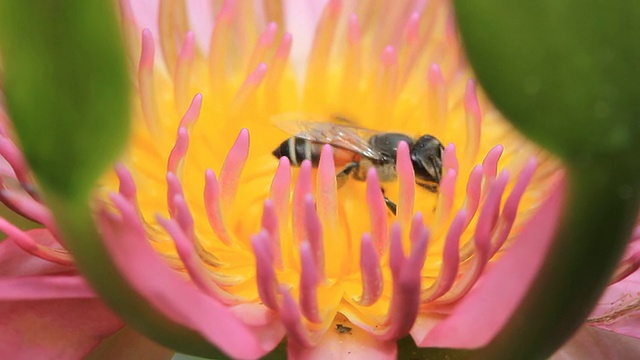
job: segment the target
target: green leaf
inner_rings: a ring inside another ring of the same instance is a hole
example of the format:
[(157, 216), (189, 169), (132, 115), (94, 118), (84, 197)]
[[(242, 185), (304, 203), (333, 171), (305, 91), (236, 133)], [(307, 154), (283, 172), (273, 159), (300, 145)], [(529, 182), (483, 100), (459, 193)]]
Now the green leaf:
[(41, 185), (62, 196), (86, 196), (94, 182), (121, 149), (128, 134), (129, 100), (129, 81), (126, 70), (126, 59), (119, 33), (112, 3), (107, 1), (1, 1), (0, 6), (0, 43), (4, 68), (4, 80), (6, 103), (26, 157)]
[(551, 250), (526, 299), (500, 335), (486, 348), (473, 354), (479, 358), (546, 358), (580, 326), (607, 283), (634, 226), (640, 200), (640, 167), (637, 160), (640, 155), (640, 87), (638, 81), (640, 74), (640, 3), (631, 1), (559, 0), (455, 0), (456, 16), (468, 56), (484, 89), (500, 110), (527, 136), (560, 156), (566, 164), (569, 183), (564, 215)]
[(638, 144), (634, 137), (640, 133), (640, 108), (637, 103), (640, 87), (637, 80), (640, 73), (640, 24), (637, 20), (640, 15), (640, 6), (637, 2), (585, 0), (562, 0), (518, 1), (504, 0), (472, 1), (456, 0), (456, 11), (465, 48), (483, 87), (507, 117), (528, 136), (561, 156), (575, 160), (586, 153), (619, 154), (632, 149), (638, 151)]

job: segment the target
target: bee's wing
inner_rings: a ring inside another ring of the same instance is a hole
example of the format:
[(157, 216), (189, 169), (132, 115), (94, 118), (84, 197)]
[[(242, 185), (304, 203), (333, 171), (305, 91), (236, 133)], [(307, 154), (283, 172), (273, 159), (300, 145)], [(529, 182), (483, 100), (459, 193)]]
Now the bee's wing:
[(367, 140), (372, 136), (380, 132), (360, 127), (354, 125), (350, 122), (339, 120), (339, 124), (334, 120), (325, 118), (315, 115), (301, 115), (285, 114), (273, 118), (272, 122), (278, 127), (291, 135), (311, 141), (330, 145), (348, 150), (374, 160), (382, 160), (385, 156), (377, 150), (371, 147)]

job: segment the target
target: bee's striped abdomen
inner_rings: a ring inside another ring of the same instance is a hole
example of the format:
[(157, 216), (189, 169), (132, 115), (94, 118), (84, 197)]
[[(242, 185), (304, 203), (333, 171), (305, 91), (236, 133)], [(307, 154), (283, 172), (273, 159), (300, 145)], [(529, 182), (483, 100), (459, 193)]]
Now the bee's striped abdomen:
[(305, 160), (310, 160), (313, 166), (316, 167), (319, 163), (321, 149), (321, 145), (302, 138), (295, 137), (291, 137), (281, 143), (272, 153), (276, 158), (285, 157), (289, 159), (291, 165), (298, 166)]

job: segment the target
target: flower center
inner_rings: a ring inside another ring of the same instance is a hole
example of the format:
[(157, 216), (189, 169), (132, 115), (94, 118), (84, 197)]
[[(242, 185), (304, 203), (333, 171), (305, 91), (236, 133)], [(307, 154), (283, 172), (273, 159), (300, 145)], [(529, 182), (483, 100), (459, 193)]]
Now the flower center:
[[(476, 89), (460, 59), (450, 21), (437, 18), (443, 4), (389, 18), (388, 28), (331, 1), (320, 17), (300, 93), (288, 60), (292, 37), (270, 22), (253, 42), (232, 37), (255, 26), (241, 19), (233, 2), (226, 3), (217, 16), (207, 57), (196, 46), (194, 33), (162, 24), (160, 37), (166, 69), (156, 64), (152, 32), (144, 30), (138, 73), (139, 102), (134, 134), (125, 163), (137, 187), (135, 198), (150, 241), (176, 270), (206, 276), (216, 295), (226, 303), (260, 302), (276, 310), (289, 299), (297, 299), (304, 317), (311, 323), (330, 322), (338, 311), (362, 326), (381, 324), (398, 294), (399, 269), (414, 269), (421, 303), (435, 306), (452, 304), (468, 291), (491, 259), (497, 255), (536, 205), (551, 182), (547, 174), (556, 166), (509, 127)], [(416, 174), (410, 159), (410, 148), (401, 144), (389, 163), (397, 172), (397, 180), (389, 182), (379, 166), (368, 170), (361, 160), (362, 175), (336, 181), (336, 173), (342, 170), (334, 142), (328, 141), (316, 166), (312, 166), (310, 154), (294, 161), (274, 158), (272, 151), (293, 134), (280, 130), (273, 119), (283, 114), (298, 122), (326, 124), (336, 114), (377, 133), (400, 132), (413, 139), (429, 133), (444, 145), (442, 175), (436, 192), (416, 185)], [(199, 263), (193, 266), (181, 253), (181, 237), (193, 245)], [(398, 205), (396, 216), (387, 209), (381, 188), (388, 199)], [(119, 168), (120, 186), (129, 184), (127, 170)], [(105, 189), (116, 189), (116, 178), (105, 177)], [(170, 53), (176, 38), (182, 39), (177, 54)]]

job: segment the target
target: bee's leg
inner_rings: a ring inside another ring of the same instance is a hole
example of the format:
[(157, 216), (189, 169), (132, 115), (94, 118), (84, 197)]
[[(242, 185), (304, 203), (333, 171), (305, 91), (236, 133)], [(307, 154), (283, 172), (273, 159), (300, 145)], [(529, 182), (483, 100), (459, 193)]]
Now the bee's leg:
[(359, 167), (359, 163), (357, 162), (351, 162), (346, 165), (336, 176), (337, 189), (338, 188), (340, 188), (345, 184), (349, 177), (351, 173)]
[(381, 191), (386, 205), (388, 209), (392, 212), (394, 216), (397, 215), (397, 205), (386, 196), (383, 188), (381, 188)]
[(395, 217), (397, 210), (397, 205), (385, 196), (384, 199), (385, 203), (387, 207), (393, 214)]
[(433, 193), (437, 193), (439, 190), (439, 185), (436, 183), (427, 183), (423, 184), (417, 184), (428, 191)]

